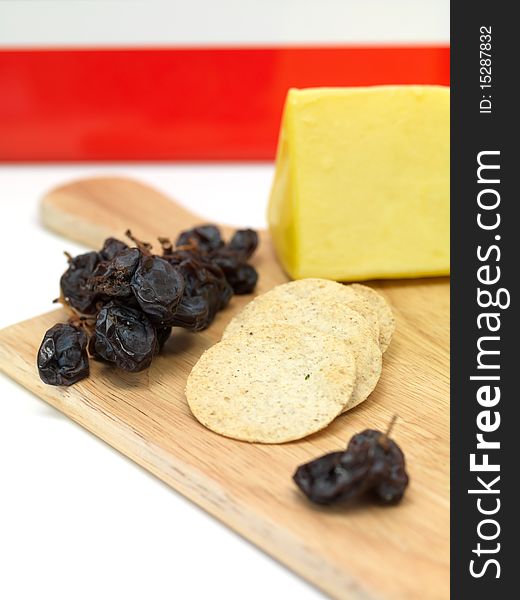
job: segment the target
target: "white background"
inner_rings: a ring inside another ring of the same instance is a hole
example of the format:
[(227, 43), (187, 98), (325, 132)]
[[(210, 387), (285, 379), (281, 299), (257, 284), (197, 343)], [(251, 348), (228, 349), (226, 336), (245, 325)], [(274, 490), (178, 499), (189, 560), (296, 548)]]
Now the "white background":
[(333, 44), (349, 43), (362, 44), (449, 43), (449, 0), (0, 0), (0, 46), (118, 46), (205, 45)]
[[(322, 598), (321, 594), (139, 467), (4, 376), (0, 374), (0, 599), (5, 600), (113, 600), (212, 599), (241, 600), (296, 598), (303, 600)], [(272, 173), (271, 164), (252, 165), (74, 166), (52, 166), (0, 167), (0, 328), (52, 309), (51, 300), (57, 296), (59, 276), (65, 267), (64, 248), (75, 253), (83, 248), (44, 230), (38, 223), (38, 200), (46, 190), (69, 179), (102, 173), (129, 175), (151, 183), (208, 218), (243, 225), (262, 226)]]

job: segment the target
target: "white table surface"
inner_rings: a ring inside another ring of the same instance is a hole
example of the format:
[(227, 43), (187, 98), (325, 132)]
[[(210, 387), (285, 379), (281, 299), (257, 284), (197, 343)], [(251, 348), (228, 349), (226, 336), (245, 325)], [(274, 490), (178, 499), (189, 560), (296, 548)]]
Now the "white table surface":
[[(7, 600), (201, 599), (207, 597), (230, 600), (281, 599), (316, 600), (323, 595), (119, 453), (4, 376), (0, 377), (0, 598)], [(262, 226), (273, 168), (271, 164), (137, 165), (62, 165), (0, 166), (0, 249), (1, 255), (0, 328), (52, 309), (51, 300), (57, 296), (59, 276), (66, 266), (62, 250), (79, 251), (83, 248), (44, 230), (38, 222), (38, 200), (46, 190), (67, 180), (104, 173), (127, 175), (152, 183), (208, 219), (240, 225)]]

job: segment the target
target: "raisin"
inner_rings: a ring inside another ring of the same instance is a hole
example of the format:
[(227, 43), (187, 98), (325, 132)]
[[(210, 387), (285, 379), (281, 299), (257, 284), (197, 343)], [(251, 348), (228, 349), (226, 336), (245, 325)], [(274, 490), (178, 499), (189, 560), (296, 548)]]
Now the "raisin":
[(409, 481), (405, 468), (405, 458), (399, 446), (384, 433), (376, 430), (366, 430), (352, 437), (346, 451), (327, 454), (299, 467), (292, 478), (308, 499), (317, 504), (337, 504), (344, 503), (369, 493), (385, 504), (397, 503), (401, 500)]
[(211, 255), (213, 262), (220, 267), (233, 290), (235, 294), (244, 294), (251, 293), (256, 286), (258, 275), (255, 269), (247, 263), (245, 258), (241, 253), (227, 247), (217, 251)]
[(232, 250), (242, 253), (245, 258), (250, 258), (258, 246), (258, 236), (257, 232), (251, 229), (237, 230), (232, 237), (227, 247)]
[(93, 273), (88, 282), (92, 290), (100, 294), (112, 297), (126, 297), (132, 295), (131, 281), (141, 258), (141, 252), (136, 248), (125, 248), (117, 254), (111, 259), (99, 263)]
[[(218, 227), (211, 225), (204, 225), (181, 232), (174, 247), (169, 238), (159, 238), (163, 257), (153, 255), (151, 243), (140, 240), (127, 230), (126, 235), (136, 247), (131, 247), (116, 238), (107, 238), (99, 252), (90, 252), (74, 257), (68, 256), (69, 266), (60, 279), (61, 301), (74, 310), (69, 324), (60, 326), (78, 332), (78, 344), (83, 363), (79, 359), (76, 371), (67, 363), (61, 350), (52, 350), (51, 346), (58, 338), (53, 334), (45, 338), (38, 358), (39, 364), (48, 356), (48, 366), (42, 362), (41, 377), (50, 383), (62, 381), (67, 385), (88, 374), (88, 356), (113, 363), (120, 368), (130, 371), (138, 371), (147, 367), (169, 338), (173, 326), (178, 326), (194, 331), (205, 329), (212, 323), (217, 313), (227, 305), (234, 293), (241, 294), (253, 291), (259, 275), (247, 261), (258, 245), (258, 236), (252, 229), (237, 230), (226, 246)], [(388, 487), (380, 493), (388, 495), (394, 491)], [(73, 338), (68, 329), (68, 341)]]
[(209, 319), (210, 311), (208, 301), (202, 296), (198, 295), (199, 296), (184, 297), (179, 304), (172, 324), (193, 331), (200, 331), (206, 328), (211, 320)]
[(154, 324), (165, 326), (172, 325), (177, 308), (183, 294), (185, 285), (184, 278), (180, 270), (161, 257), (153, 256), (145, 256), (141, 261), (132, 279), (131, 285), (134, 295), (143, 311)]
[(92, 290), (89, 284), (89, 279), (92, 275), (99, 261), (99, 256), (97, 252), (90, 252), (74, 257), (76, 258), (69, 257), (69, 266), (60, 279), (60, 284), (62, 296), (65, 302), (73, 308), (83, 314), (94, 314), (97, 310), (97, 305), (100, 299), (99, 294)]
[(179, 235), (176, 242), (176, 246), (192, 246), (204, 253), (208, 253), (224, 246), (224, 245), (219, 228), (213, 225), (203, 225), (183, 232)]
[(190, 298), (196, 296), (201, 296), (207, 302), (208, 308), (208, 314), (206, 326), (212, 322), (217, 312), (226, 306), (232, 296), (233, 291), (220, 268), (208, 259), (203, 257), (185, 259), (179, 264), (179, 268), (183, 274), (186, 282), (185, 297)]
[(87, 351), (87, 336), (83, 330), (69, 324), (57, 324), (46, 332), (38, 352), (37, 364), (40, 377), (44, 383), (52, 385), (67, 386), (73, 384), (89, 375), (89, 365)]
[(208, 284), (215, 287), (218, 295), (218, 301), (215, 302), (216, 306), (216, 310), (222, 310), (229, 302), (234, 292), (232, 287), (227, 280), (223, 271), (215, 262), (208, 258), (202, 257), (200, 263), (204, 270), (201, 271), (206, 278), (203, 286), (204, 288)]
[(99, 253), (101, 260), (107, 261), (111, 260), (118, 254), (124, 250), (128, 248), (127, 244), (115, 238), (110, 237), (106, 239), (102, 248)]
[(234, 293), (238, 295), (242, 295), (252, 293), (256, 286), (258, 279), (258, 274), (254, 267), (248, 264), (243, 264), (231, 275), (228, 277), (228, 281), (233, 289)]
[(345, 457), (345, 452), (333, 452), (299, 467), (295, 474), (294, 478), (297, 484), (307, 497), (314, 502), (320, 504), (331, 504), (347, 500), (361, 494), (369, 481), (367, 475), (370, 467), (362, 461), (356, 462), (352, 461), (352, 456)]
[(114, 364), (121, 369), (132, 372), (141, 371), (150, 365), (158, 345), (156, 331), (143, 312), (113, 303), (109, 303), (100, 310), (97, 319), (95, 328), (94, 355)]

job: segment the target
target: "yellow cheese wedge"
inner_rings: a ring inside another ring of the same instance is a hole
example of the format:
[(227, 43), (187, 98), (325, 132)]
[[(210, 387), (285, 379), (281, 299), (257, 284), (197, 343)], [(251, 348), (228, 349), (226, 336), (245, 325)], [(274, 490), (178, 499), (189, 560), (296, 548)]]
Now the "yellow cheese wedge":
[(379, 86), (362, 88), (321, 88), (289, 91), (284, 110), (278, 146), (276, 171), (269, 204), (268, 222), (278, 256), (287, 273), (294, 278), (321, 277), (339, 280), (355, 280), (446, 275), (449, 271), (449, 88), (438, 86)]

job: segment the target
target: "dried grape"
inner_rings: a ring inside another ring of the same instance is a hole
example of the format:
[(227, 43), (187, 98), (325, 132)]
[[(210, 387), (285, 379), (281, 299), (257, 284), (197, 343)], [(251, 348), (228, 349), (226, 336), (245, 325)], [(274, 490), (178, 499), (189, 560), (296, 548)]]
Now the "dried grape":
[(376, 430), (366, 430), (352, 437), (346, 451), (332, 452), (300, 466), (293, 476), (294, 481), (308, 499), (317, 504), (340, 504), (362, 496), (369, 492), (385, 504), (397, 503), (401, 500), (409, 481), (405, 468), (405, 459), (400, 447), (384, 433)]
[(92, 290), (89, 284), (89, 279), (92, 275), (99, 261), (99, 256), (97, 252), (89, 252), (73, 257), (68, 257), (69, 265), (67, 269), (63, 274), (60, 280), (61, 293), (64, 300), (73, 308), (83, 314), (94, 314), (97, 309), (97, 304), (100, 299), (98, 294)]
[[(107, 238), (99, 252), (90, 252), (74, 257), (68, 256), (69, 266), (60, 279), (61, 294), (60, 299), (72, 314), (69, 324), (57, 326), (47, 332), (38, 355), (39, 372), (43, 380), (56, 385), (68, 385), (88, 375), (88, 356), (109, 362), (126, 371), (139, 371), (149, 366), (154, 355), (161, 351), (175, 325), (195, 332), (207, 328), (213, 321), (218, 311), (226, 306), (234, 293), (248, 293), (254, 289), (258, 277), (255, 269), (247, 262), (259, 243), (257, 233), (250, 229), (237, 231), (226, 245), (217, 226), (203, 225), (184, 231), (178, 236), (175, 247), (168, 238), (159, 238), (163, 256), (152, 254), (152, 244), (139, 240), (128, 230), (125, 235), (133, 242), (135, 248), (115, 238)], [(65, 341), (71, 344), (69, 349), (63, 349)]]
[(106, 239), (102, 248), (99, 253), (101, 259), (106, 261), (111, 260), (118, 254), (129, 247), (127, 244), (115, 238), (111, 237)]
[(240, 252), (236, 252), (228, 247), (225, 247), (212, 254), (212, 259), (215, 264), (220, 267), (235, 294), (247, 294), (252, 292), (256, 285), (258, 278), (256, 270), (246, 262), (244, 255)]
[(132, 279), (131, 288), (141, 308), (146, 314), (152, 323), (163, 326), (172, 325), (177, 307), (183, 295), (185, 284), (184, 278), (180, 270), (161, 257), (153, 256), (144, 256), (141, 261)]
[(197, 296), (183, 297), (179, 304), (174, 318), (173, 325), (187, 329), (195, 332), (203, 330), (207, 327), (210, 321), (209, 317), (210, 311), (208, 302), (202, 295)]
[(232, 237), (228, 245), (229, 249), (242, 253), (246, 258), (250, 258), (258, 246), (258, 236), (257, 232), (251, 229), (237, 230)]
[(40, 377), (44, 383), (52, 385), (68, 386), (88, 376), (89, 372), (89, 367), (87, 351), (87, 337), (84, 331), (70, 324), (56, 324), (46, 332), (38, 352), (37, 364)]
[(176, 246), (192, 246), (201, 252), (208, 253), (225, 245), (221, 237), (220, 231), (215, 225), (203, 225), (183, 232), (179, 235), (176, 242)]
[(153, 326), (143, 313), (134, 309), (111, 303), (102, 308), (98, 315), (95, 328), (95, 338), (94, 347), (96, 355), (124, 370), (132, 372), (141, 371), (149, 366), (157, 349), (157, 335)]
[(92, 290), (100, 294), (112, 297), (126, 297), (132, 295), (131, 281), (141, 258), (141, 252), (136, 248), (125, 248), (115, 255), (112, 259), (100, 262), (93, 273), (89, 280), (89, 284)]

